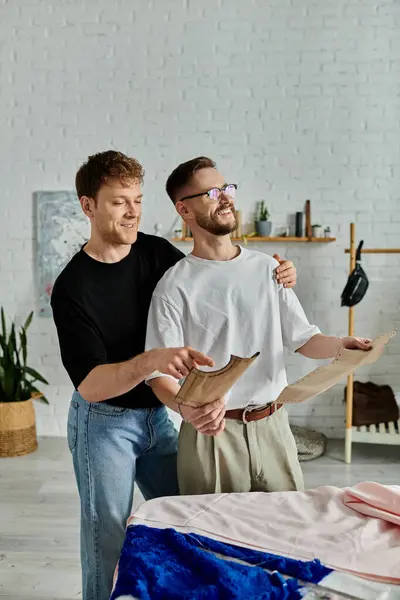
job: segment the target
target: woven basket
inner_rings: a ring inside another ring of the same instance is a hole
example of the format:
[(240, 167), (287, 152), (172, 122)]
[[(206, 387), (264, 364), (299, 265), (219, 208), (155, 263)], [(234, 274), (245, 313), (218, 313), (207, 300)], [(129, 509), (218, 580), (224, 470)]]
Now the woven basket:
[(10, 457), (26, 455), (36, 450), (37, 444), (35, 414), (32, 400), (17, 402), (10, 402), (0, 403), (0, 457)]

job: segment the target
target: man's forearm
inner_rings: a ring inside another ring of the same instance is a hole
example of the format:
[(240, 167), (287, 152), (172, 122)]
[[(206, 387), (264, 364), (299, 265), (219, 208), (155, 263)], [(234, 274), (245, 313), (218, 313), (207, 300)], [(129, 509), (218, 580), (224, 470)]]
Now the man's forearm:
[(308, 342), (301, 347), (297, 352), (309, 358), (316, 359), (327, 359), (335, 357), (343, 346), (343, 342), (342, 338), (331, 336), (326, 336), (321, 334), (317, 334), (311, 338)]
[(157, 397), (163, 404), (174, 411), (179, 413), (178, 405), (175, 401), (175, 398), (181, 387), (179, 383), (168, 377), (159, 377), (149, 381), (150, 386)]
[(89, 402), (95, 402), (104, 401), (121, 395), (129, 391), (143, 381), (154, 371), (154, 367), (151, 352), (145, 352), (127, 361), (111, 364), (100, 365), (93, 368), (79, 386), (78, 390), (82, 397)]
[(189, 423), (202, 434), (214, 436), (222, 432), (225, 426), (224, 418), (225, 412), (225, 402), (223, 397), (213, 401), (206, 405), (198, 407), (191, 407), (186, 404), (182, 405), (177, 404), (175, 399), (181, 387), (177, 381), (169, 377), (162, 376), (148, 381), (158, 399), (167, 407), (180, 414), (183, 420)]
[(130, 390), (150, 376), (153, 372), (157, 371), (173, 376), (186, 376), (194, 365), (214, 366), (214, 361), (202, 353), (188, 346), (172, 348), (153, 348), (127, 361), (121, 363), (100, 365), (94, 368), (87, 376), (79, 386), (78, 390), (85, 399), (90, 402), (98, 402), (122, 395)]

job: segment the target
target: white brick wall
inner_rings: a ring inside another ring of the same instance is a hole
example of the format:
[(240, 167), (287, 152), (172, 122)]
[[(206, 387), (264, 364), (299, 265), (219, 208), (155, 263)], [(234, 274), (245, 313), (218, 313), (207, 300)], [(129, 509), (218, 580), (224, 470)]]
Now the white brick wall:
[[(303, 208), (305, 198), (312, 199), (313, 221), (330, 224), (339, 241), (329, 246), (260, 245), (262, 252), (278, 251), (296, 261), (299, 273), (298, 293), (309, 316), (328, 333), (345, 334), (348, 313), (340, 307), (340, 293), (346, 280), (349, 221), (357, 222), (357, 233), (370, 247), (400, 246), (400, 34), (400, 8), (397, 1), (289, 0), (210, 1), (172, 0), (139, 2), (98, 0), (50, 2), (43, 0), (0, 1), (1, 77), (0, 113), (2, 118), (0, 145), (1, 214), (0, 231), (0, 304), (21, 319), (35, 304), (32, 268), (32, 191), (72, 188), (76, 167), (91, 153), (112, 147), (137, 156), (147, 168), (143, 229), (152, 232), (154, 222), (161, 222), (165, 232), (174, 224), (174, 212), (162, 189), (168, 172), (180, 161), (201, 153), (212, 155), (228, 177), (240, 184), (239, 205), (248, 221), (257, 199), (266, 198), (276, 230), (287, 224), (288, 216)], [(374, 335), (400, 323), (400, 254), (364, 257), (372, 288), (357, 311), (357, 334)], [(63, 435), (71, 387), (59, 361), (55, 331), (51, 320), (37, 317), (32, 325), (30, 360), (50, 379), (50, 408), (38, 407), (39, 433)], [(344, 414), (341, 387), (291, 411), (295, 423), (311, 425), (332, 435), (341, 435)], [(376, 382), (385, 381), (400, 389), (399, 338), (370, 373)], [(290, 380), (312, 368), (312, 364), (296, 356), (289, 359)]]

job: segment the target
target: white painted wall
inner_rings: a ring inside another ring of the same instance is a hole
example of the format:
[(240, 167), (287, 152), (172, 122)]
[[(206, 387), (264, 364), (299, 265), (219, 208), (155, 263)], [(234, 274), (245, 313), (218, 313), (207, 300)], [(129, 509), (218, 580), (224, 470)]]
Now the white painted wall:
[[(270, 253), (278, 251), (296, 261), (299, 274), (298, 294), (311, 320), (328, 333), (345, 334), (348, 312), (340, 307), (340, 294), (346, 279), (349, 221), (356, 221), (358, 234), (369, 247), (400, 246), (400, 7), (396, 0), (378, 2), (369, 0), (303, 0), (159, 1), (99, 0), (51, 2), (44, 0), (0, 1), (1, 130), (0, 145), (1, 214), (0, 223), (0, 302), (10, 314), (21, 318), (34, 306), (32, 202), (33, 190), (72, 188), (76, 169), (89, 154), (112, 147), (137, 156), (147, 168), (143, 229), (152, 232), (155, 221), (162, 223), (164, 232), (174, 225), (174, 211), (164, 192), (165, 177), (178, 162), (202, 153), (215, 158), (228, 179), (240, 183), (239, 206), (248, 221), (257, 199), (266, 199), (276, 231), (287, 224), (289, 216), (302, 209), (306, 198), (312, 199), (313, 219), (331, 226), (338, 243), (329, 245), (262, 245), (257, 248)], [(51, 407), (38, 407), (38, 427), (41, 434), (64, 435), (71, 386), (60, 363), (53, 321), (37, 317), (32, 325), (30, 356), (33, 364), (49, 378)], [(365, 266), (371, 281), (370, 292), (357, 310), (357, 334), (373, 336), (400, 323), (400, 254), (365, 257)], [(342, 386), (292, 411), (293, 422), (310, 425), (331, 435), (341, 435), (344, 417)], [(400, 387), (400, 341), (394, 341), (383, 359), (371, 369), (372, 380)], [(289, 357), (289, 376), (291, 381), (314, 365), (298, 357)]]

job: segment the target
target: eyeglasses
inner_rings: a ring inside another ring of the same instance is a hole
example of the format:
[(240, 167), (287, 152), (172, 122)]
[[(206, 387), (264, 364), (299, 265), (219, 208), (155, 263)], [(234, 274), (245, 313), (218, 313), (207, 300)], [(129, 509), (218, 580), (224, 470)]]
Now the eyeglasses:
[(231, 198), (235, 198), (237, 188), (237, 184), (226, 184), (220, 188), (215, 187), (205, 192), (200, 193), (184, 197), (179, 200), (181, 201), (202, 196), (207, 195), (212, 202), (217, 202), (222, 192), (223, 193)]

